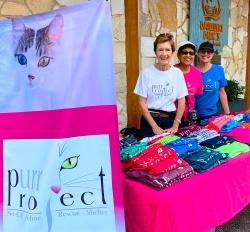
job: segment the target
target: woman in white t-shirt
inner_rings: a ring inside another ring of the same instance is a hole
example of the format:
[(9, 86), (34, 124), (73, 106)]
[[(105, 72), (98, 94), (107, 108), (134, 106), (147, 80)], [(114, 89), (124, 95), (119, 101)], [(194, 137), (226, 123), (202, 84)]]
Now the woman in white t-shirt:
[[(140, 129), (142, 138), (149, 137), (156, 135), (162, 134), (166, 132), (173, 133), (177, 133), (185, 107), (185, 97), (188, 93), (183, 74), (180, 69), (170, 65), (170, 61), (175, 50), (175, 44), (173, 40), (173, 36), (169, 33), (168, 33), (158, 35), (154, 43), (154, 50), (158, 62), (155, 64), (143, 69), (140, 74), (135, 88), (134, 93), (138, 95), (139, 107), (142, 114), (140, 121)], [(176, 110), (175, 101), (178, 100), (178, 107)]]

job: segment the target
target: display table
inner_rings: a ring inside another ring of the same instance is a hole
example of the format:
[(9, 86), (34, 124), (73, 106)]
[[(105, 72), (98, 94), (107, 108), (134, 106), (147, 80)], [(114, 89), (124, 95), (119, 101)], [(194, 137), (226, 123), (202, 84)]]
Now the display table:
[(123, 175), (123, 186), (126, 232), (206, 232), (228, 221), (250, 203), (250, 151), (229, 160), (225, 163), (204, 173), (195, 175), (189, 179), (185, 180), (163, 190), (157, 191), (145, 185), (130, 179)]

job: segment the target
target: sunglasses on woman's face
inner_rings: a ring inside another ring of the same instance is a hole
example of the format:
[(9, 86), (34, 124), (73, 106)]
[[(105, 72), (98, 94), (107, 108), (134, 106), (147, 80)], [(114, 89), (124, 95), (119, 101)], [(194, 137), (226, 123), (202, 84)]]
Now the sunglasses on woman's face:
[(201, 52), (199, 53), (206, 54), (204, 53), (210, 54), (214, 52), (208, 49), (203, 49), (198, 51)]
[(189, 54), (191, 56), (195, 55), (195, 52), (191, 51), (181, 51), (181, 55), (188, 55)]

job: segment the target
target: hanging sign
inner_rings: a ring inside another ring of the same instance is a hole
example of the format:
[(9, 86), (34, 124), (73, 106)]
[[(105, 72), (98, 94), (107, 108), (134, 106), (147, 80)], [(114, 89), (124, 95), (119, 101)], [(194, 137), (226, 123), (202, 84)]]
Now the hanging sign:
[(200, 44), (205, 41), (208, 41), (213, 44), (216, 52), (222, 52), (223, 46), (228, 44), (228, 35), (229, 13), (229, 0), (190, 0), (190, 35), (189, 40), (191, 41), (199, 47)]

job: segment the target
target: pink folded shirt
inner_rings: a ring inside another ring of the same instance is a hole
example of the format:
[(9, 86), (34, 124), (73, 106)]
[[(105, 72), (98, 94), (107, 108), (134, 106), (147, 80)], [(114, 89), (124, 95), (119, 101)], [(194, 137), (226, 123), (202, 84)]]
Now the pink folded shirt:
[(237, 127), (233, 128), (230, 132), (226, 133), (220, 133), (220, 132), (218, 133), (222, 136), (229, 136), (236, 140), (237, 141), (243, 143), (248, 143), (250, 140), (250, 130), (248, 128), (244, 127)]
[(232, 121), (234, 120), (234, 116), (232, 115), (222, 115), (224, 116), (219, 116), (221, 117), (216, 118), (207, 125), (204, 128), (217, 131), (218, 133), (221, 129), (227, 122)]

